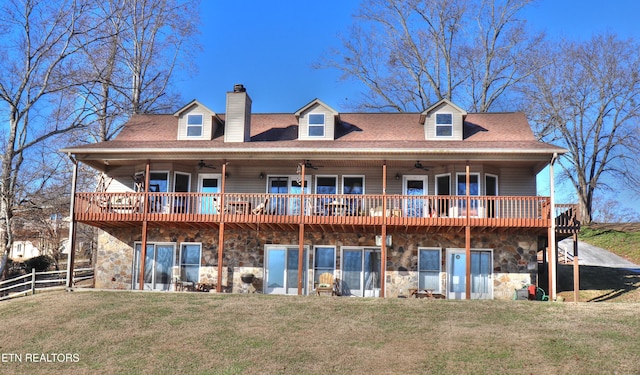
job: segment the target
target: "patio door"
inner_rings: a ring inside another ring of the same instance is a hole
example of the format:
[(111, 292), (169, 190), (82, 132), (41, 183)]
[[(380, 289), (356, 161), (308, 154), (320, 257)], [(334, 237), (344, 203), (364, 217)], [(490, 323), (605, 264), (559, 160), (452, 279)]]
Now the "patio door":
[[(295, 176), (270, 176), (268, 179), (268, 192), (271, 194), (287, 194), (292, 195), (301, 193), (301, 183), (298, 182), (298, 177), (294, 175)], [(279, 215), (298, 215), (300, 212), (300, 197), (290, 197), (275, 197), (269, 200), (269, 211)], [(307, 195), (310, 191), (310, 176), (306, 175), (305, 178), (305, 192)]]
[(428, 199), (422, 197), (428, 195), (427, 184), (427, 176), (421, 175), (416, 175), (414, 176), (408, 175), (403, 177), (403, 194), (406, 195), (413, 196), (406, 200), (403, 211), (407, 217), (428, 217), (429, 214)]
[[(267, 294), (278, 294), (297, 295), (298, 291), (298, 271), (299, 249), (297, 246), (273, 246), (265, 249), (265, 277), (264, 292)], [(303, 288), (303, 294), (306, 294), (306, 278), (308, 266), (307, 257), (307, 250), (305, 246), (303, 257), (303, 278), (302, 282)]]
[[(158, 290), (165, 291), (169, 290), (172, 284), (172, 269), (175, 262), (175, 248), (173, 244), (147, 244), (144, 268), (144, 290)], [(135, 243), (133, 282), (132, 288), (137, 289), (139, 285), (139, 278), (141, 251), (141, 243)]]
[[(471, 299), (492, 299), (493, 284), (492, 281), (492, 250), (471, 250)], [(466, 253), (464, 249), (447, 249), (447, 298), (452, 299), (466, 299)]]
[[(198, 174), (198, 191), (201, 193), (219, 193), (220, 180), (221, 176), (220, 174)], [(207, 196), (200, 197), (199, 208), (199, 213), (206, 214), (217, 214), (219, 209), (219, 197)]]
[(343, 248), (342, 255), (342, 291), (343, 295), (349, 295), (361, 297), (378, 297), (380, 294), (380, 286), (381, 280), (380, 276), (381, 258), (381, 253), (379, 248)]

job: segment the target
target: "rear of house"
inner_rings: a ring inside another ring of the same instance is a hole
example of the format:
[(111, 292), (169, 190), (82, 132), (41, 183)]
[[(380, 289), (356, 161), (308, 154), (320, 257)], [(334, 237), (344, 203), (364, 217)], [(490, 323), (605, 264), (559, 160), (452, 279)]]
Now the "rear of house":
[(455, 299), (512, 298), (515, 289), (538, 281), (538, 251), (553, 249), (555, 206), (550, 197), (537, 196), (536, 176), (564, 149), (536, 141), (523, 113), (494, 113), (470, 114), (444, 99), (422, 113), (339, 113), (317, 98), (291, 114), (252, 114), (250, 98), (242, 84), (227, 93), (226, 113), (217, 113), (195, 100), (171, 115), (135, 115), (113, 141), (64, 149), (73, 159), (93, 167), (103, 176), (96, 192), (74, 192), (74, 221), (101, 228), (95, 273), (97, 288), (172, 290), (187, 285), (196, 289), (238, 293), (249, 290), (277, 294), (312, 294), (322, 273), (332, 273), (343, 296), (378, 297), (408, 296), (417, 289)]

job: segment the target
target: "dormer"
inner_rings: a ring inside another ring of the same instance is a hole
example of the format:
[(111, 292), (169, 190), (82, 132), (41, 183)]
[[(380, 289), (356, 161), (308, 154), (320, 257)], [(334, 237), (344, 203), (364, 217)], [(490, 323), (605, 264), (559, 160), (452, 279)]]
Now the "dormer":
[(177, 140), (211, 140), (215, 131), (215, 124), (220, 120), (213, 120), (218, 118), (214, 112), (196, 100), (193, 100), (173, 114), (178, 118), (178, 127)]
[(464, 118), (467, 114), (467, 112), (454, 104), (447, 99), (442, 99), (421, 113), (420, 122), (424, 125), (425, 137), (426, 140), (463, 140), (463, 128)]
[(339, 113), (317, 98), (297, 111), (295, 115), (298, 120), (298, 140), (334, 140), (336, 124), (339, 120)]

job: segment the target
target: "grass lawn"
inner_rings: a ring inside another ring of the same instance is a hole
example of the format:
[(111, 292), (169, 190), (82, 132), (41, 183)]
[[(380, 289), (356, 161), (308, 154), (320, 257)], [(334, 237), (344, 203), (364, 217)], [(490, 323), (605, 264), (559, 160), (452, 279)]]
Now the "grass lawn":
[[(330, 297), (298, 297), (196, 293), (155, 293), (88, 291), (65, 292), (60, 291), (39, 294), (0, 303), (0, 315), (5, 323), (0, 346), (0, 374), (96, 373), (105, 374), (254, 374), (354, 373), (359, 374), (421, 373), (450, 374), (594, 374), (599, 373), (638, 374), (640, 369), (640, 305), (636, 303), (565, 303), (522, 301), (469, 301), (402, 299), (373, 299)], [(71, 356), (63, 362), (45, 362), (65, 358), (64, 353)]]

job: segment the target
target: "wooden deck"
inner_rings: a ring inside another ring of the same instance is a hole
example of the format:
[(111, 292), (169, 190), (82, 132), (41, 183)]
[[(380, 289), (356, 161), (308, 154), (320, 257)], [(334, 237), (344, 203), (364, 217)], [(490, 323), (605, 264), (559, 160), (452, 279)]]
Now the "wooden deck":
[[(504, 230), (517, 228), (536, 229), (543, 233), (551, 226), (549, 197), (506, 196), (476, 196), (472, 197), (442, 196), (366, 195), (276, 194), (239, 194), (235, 193), (215, 194), (193, 193), (76, 193), (75, 218), (78, 222), (102, 228), (139, 227), (145, 220), (149, 226), (164, 226), (196, 228), (216, 228), (224, 221), (225, 228), (248, 229), (266, 229), (282, 231), (296, 231), (302, 223), (307, 231), (376, 232), (385, 224), (389, 232), (416, 232), (428, 228), (433, 231), (449, 231), (462, 230), (467, 226), (484, 230)], [(574, 206), (563, 204), (555, 214), (558, 231), (571, 232), (576, 231)]]

